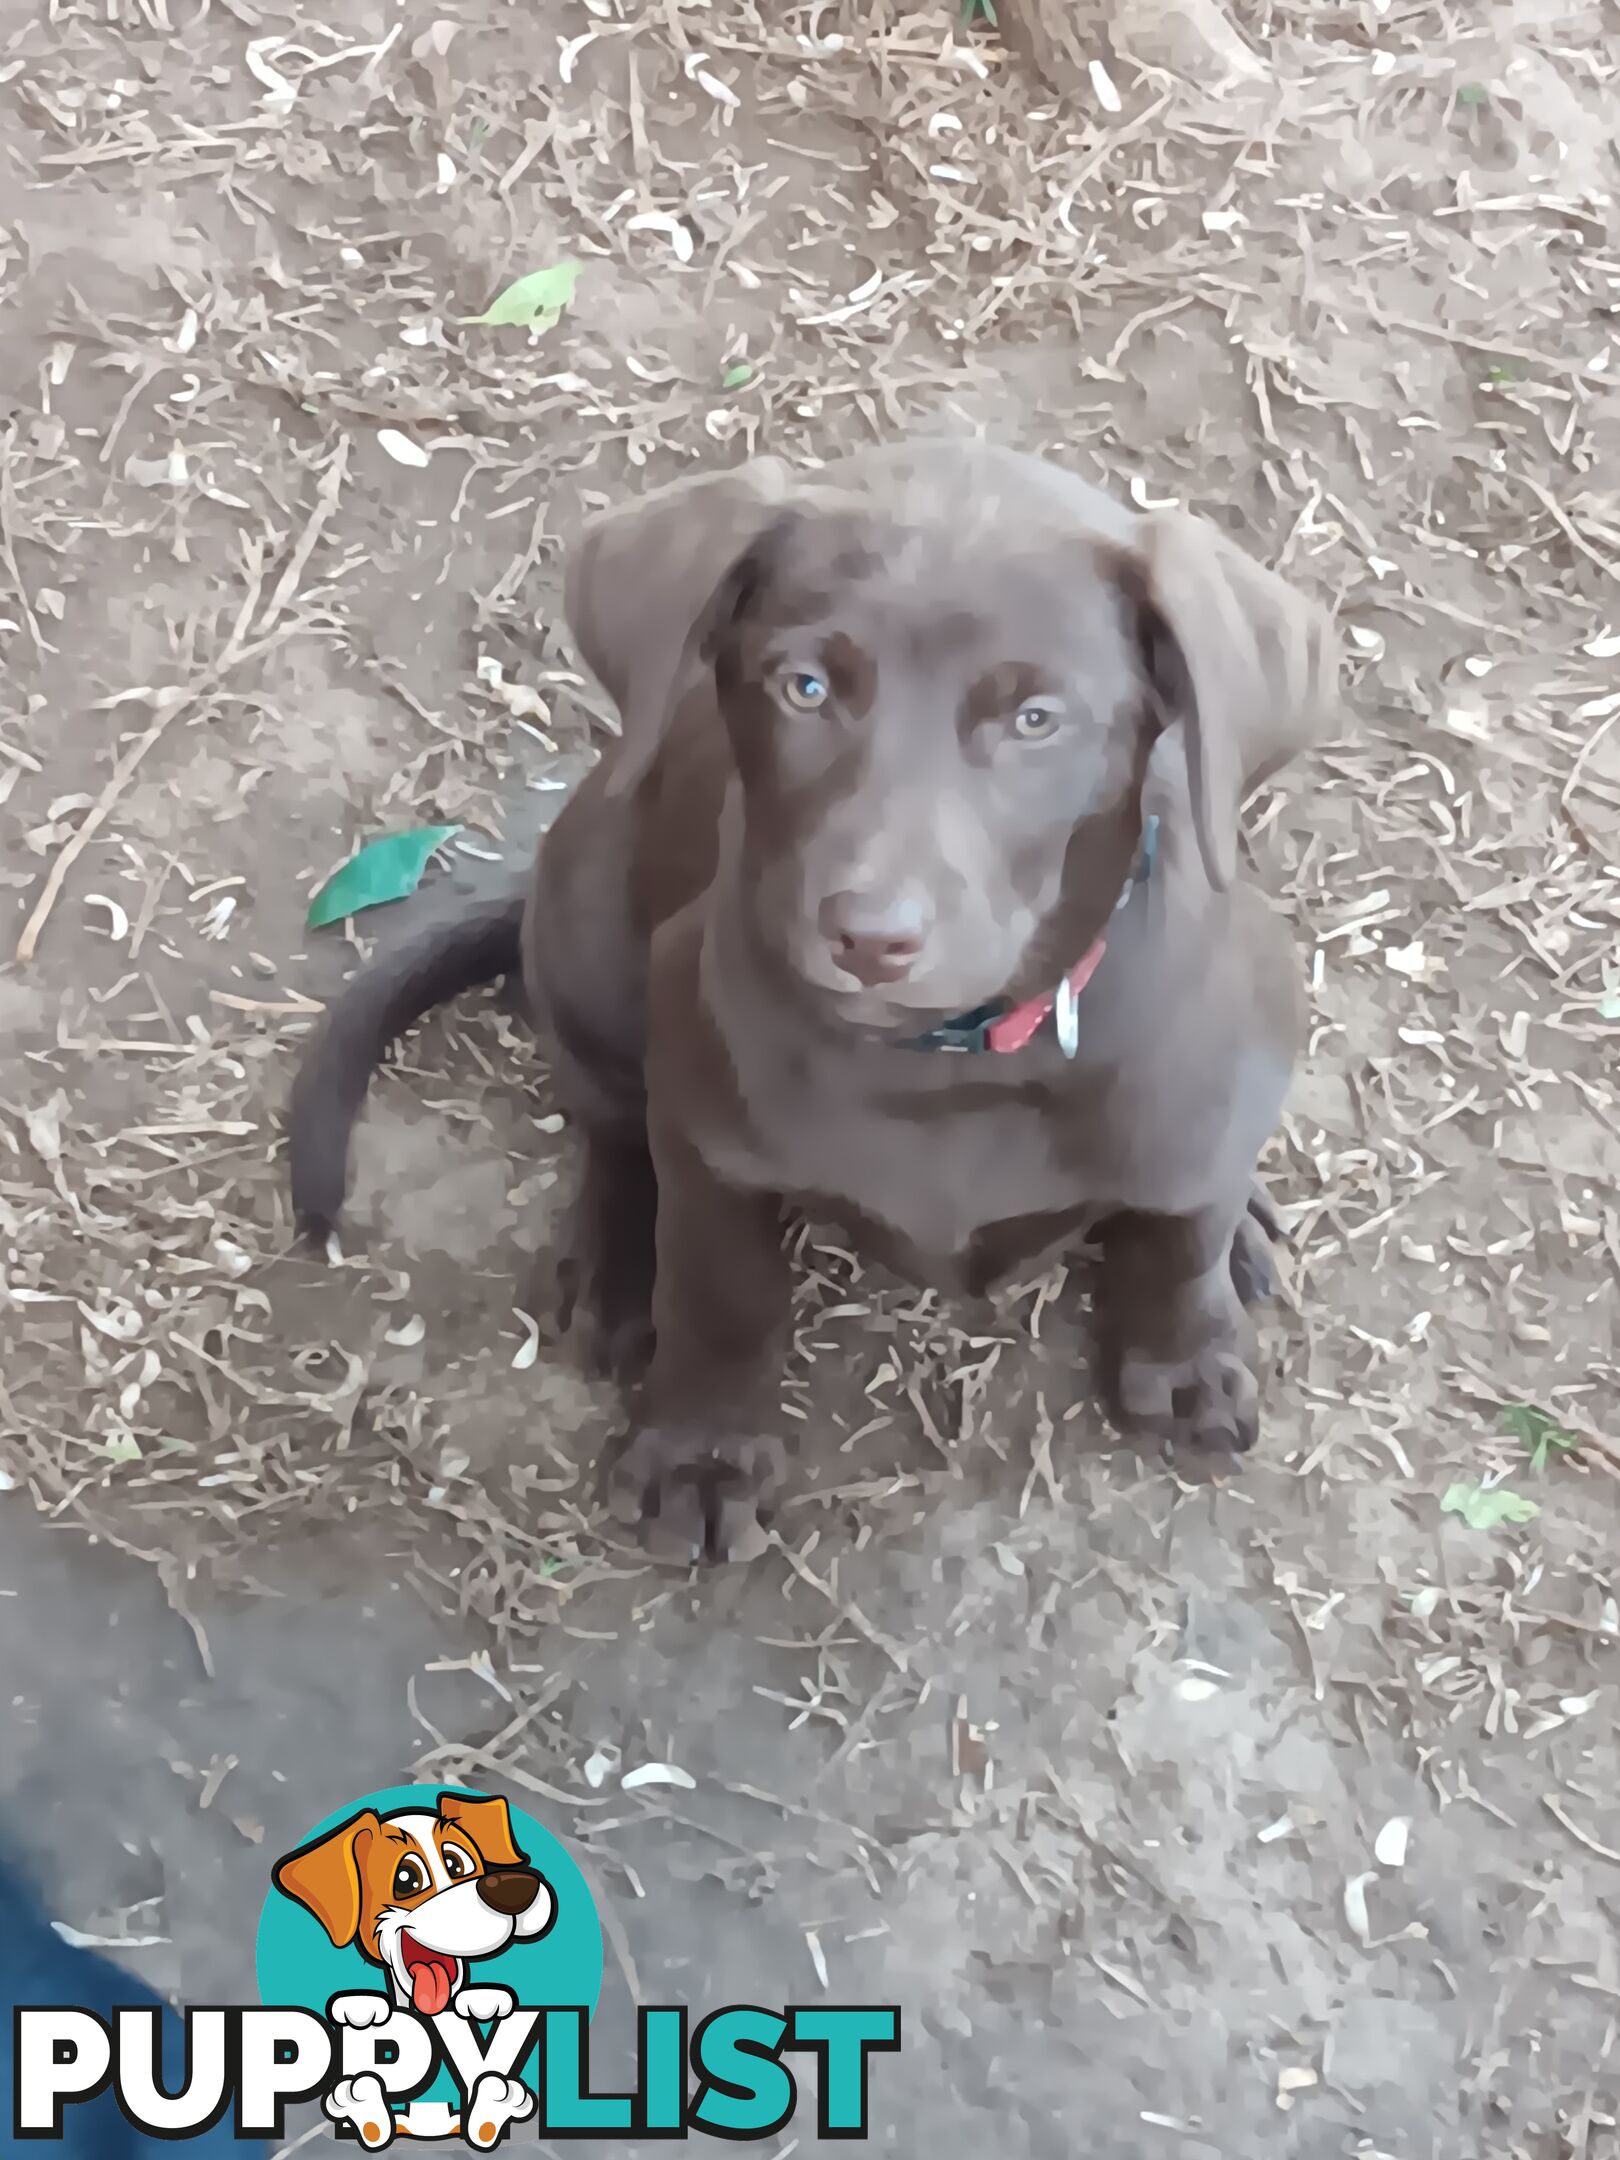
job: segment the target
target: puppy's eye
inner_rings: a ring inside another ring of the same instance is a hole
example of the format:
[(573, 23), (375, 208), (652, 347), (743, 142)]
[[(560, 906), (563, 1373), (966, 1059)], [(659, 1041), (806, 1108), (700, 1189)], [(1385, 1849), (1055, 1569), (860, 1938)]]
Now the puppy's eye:
[(814, 673), (798, 672), (784, 675), (780, 680), (780, 688), (785, 702), (796, 709), (806, 711), (818, 709), (826, 702), (830, 692), (825, 680)]
[(473, 1863), (464, 1852), (454, 1845), (446, 1845), (443, 1849), (443, 1857), (446, 1869), (452, 1881), (464, 1880), (475, 1873)]
[(1018, 709), (1013, 720), (1014, 733), (1022, 740), (1031, 741), (1044, 739), (1056, 732), (1062, 717), (1060, 710), (1053, 706), (1037, 703), (1029, 703)]
[(428, 1887), (427, 1872), (422, 1862), (416, 1856), (408, 1856), (397, 1865), (393, 1880), (392, 1893), (396, 1898), (406, 1898), (417, 1895)]

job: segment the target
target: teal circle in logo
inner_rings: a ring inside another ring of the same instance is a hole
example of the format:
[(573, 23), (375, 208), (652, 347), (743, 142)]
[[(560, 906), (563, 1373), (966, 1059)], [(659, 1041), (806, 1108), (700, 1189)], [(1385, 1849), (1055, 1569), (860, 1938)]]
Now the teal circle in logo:
[[(585, 1877), (560, 1841), (532, 1817), (504, 1800), (454, 1787), (400, 1785), (366, 1795), (318, 1821), (294, 1852), (278, 1858), (256, 1941), (256, 1973), (261, 2000), (266, 2006), (304, 2008), (324, 2016), (334, 1995), (371, 1993), (401, 1999), (397, 1972), (360, 1948), (360, 1940), (373, 1933), (378, 1906), (412, 1905), (415, 1877), (395, 1877), (393, 1861), (438, 1835), (477, 1853), (476, 1868), (497, 1877), (515, 1866), (536, 1871), (555, 1904), (548, 1926), (530, 1939), (519, 1931), (527, 1922), (515, 1917), (507, 1946), (457, 1961), (460, 1986), (509, 1988), (523, 2009), (576, 2008), (594, 2016), (604, 1975), (601, 1925)], [(452, 2100), (456, 2087), (442, 2069), (424, 2098)], [(483, 1938), (501, 1934), (503, 1924), (484, 1913)], [(413, 1896), (427, 1900), (434, 1886), (425, 1877)], [(439, 1994), (431, 1993), (429, 2007), (443, 2009)], [(467, 1866), (464, 1855), (450, 1862), (457, 1871)]]

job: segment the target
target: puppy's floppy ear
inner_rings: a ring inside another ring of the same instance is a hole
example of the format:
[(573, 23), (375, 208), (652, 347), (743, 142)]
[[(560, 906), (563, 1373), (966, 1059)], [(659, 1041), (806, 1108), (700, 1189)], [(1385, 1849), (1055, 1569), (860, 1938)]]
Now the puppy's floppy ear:
[(527, 1865), (526, 1857), (515, 1844), (509, 1806), (505, 1798), (473, 1799), (450, 1792), (442, 1792), (438, 1800), (438, 1811), (442, 1820), (465, 1831), (487, 1866), (495, 1868), (516, 1868)]
[(1228, 888), (1236, 873), (1240, 806), (1249, 794), (1319, 737), (1336, 694), (1337, 649), (1328, 616), (1198, 518), (1177, 512), (1153, 515), (1143, 523), (1139, 545), (1149, 671), (1170, 721), (1179, 721), (1184, 733), (1194, 821), (1209, 882), (1219, 891)]
[(311, 1912), (337, 1947), (346, 1947), (356, 1940), (362, 1917), (362, 1892), (360, 1870), (372, 1838), (380, 1832), (381, 1822), (375, 1811), (367, 1809), (314, 1842), (277, 1861), (271, 1876), (277, 1888)]
[(703, 630), (729, 575), (785, 506), (794, 475), (781, 459), (760, 458), (730, 471), (681, 479), (633, 503), (601, 513), (586, 524), (570, 556), (564, 578), (564, 616), (580, 653), (619, 708), (624, 739), (610, 784), (618, 792), (647, 770), (701, 647)]

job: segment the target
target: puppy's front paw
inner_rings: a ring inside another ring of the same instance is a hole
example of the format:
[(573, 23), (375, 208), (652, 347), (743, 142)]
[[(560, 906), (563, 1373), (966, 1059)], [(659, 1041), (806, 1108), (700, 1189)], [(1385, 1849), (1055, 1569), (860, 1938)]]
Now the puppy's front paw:
[(466, 2020), (482, 2023), (496, 2021), (511, 2015), (516, 2007), (516, 1995), (507, 1988), (493, 1985), (466, 1986), (452, 1998), (451, 2007), (454, 2014)]
[(785, 1475), (786, 1451), (775, 1435), (715, 1433), (682, 1427), (648, 1425), (634, 1432), (608, 1469), (608, 1502), (620, 1520), (638, 1529), (649, 1553), (684, 1563), (752, 1560), (767, 1548), (769, 1511)]
[(357, 2138), (368, 2150), (380, 2151), (393, 2141), (395, 2124), (380, 2079), (371, 2073), (340, 2080), (323, 2102), (324, 2113), (336, 2123), (352, 2128)]
[(525, 2120), (536, 2108), (535, 2096), (520, 2081), (492, 2073), (486, 2073), (478, 2078), (471, 2094), (465, 2120), (465, 2136), (468, 2142), (481, 2149), (492, 2148), (512, 2123)]
[(1133, 1437), (1157, 1442), (1166, 1451), (1189, 1449), (1205, 1455), (1247, 1454), (1258, 1437), (1258, 1385), (1249, 1361), (1235, 1335), (1216, 1339), (1183, 1358), (1126, 1348), (1120, 1357), (1114, 1389), (1120, 1422)]
[(349, 2028), (362, 2029), (385, 2024), (393, 2012), (394, 2005), (387, 1995), (367, 1992), (334, 1996), (329, 2005), (329, 2015), (336, 2024)]

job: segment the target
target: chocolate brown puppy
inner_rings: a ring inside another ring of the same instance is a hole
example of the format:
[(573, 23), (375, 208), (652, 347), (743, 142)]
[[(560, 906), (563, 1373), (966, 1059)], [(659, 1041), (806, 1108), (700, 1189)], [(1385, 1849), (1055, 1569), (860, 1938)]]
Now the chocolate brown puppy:
[(1298, 972), (1287, 929), (1237, 874), (1241, 801), (1312, 739), (1331, 699), (1335, 663), (1326, 620), (1207, 525), (1180, 513), (1135, 516), (1058, 466), (988, 445), (925, 443), (872, 451), (804, 476), (771, 459), (677, 484), (588, 524), (567, 565), (566, 616), (583, 656), (619, 707), (623, 735), (570, 800), (540, 847), (533, 886), (425, 931), (357, 980), (335, 1005), (294, 1086), (290, 1131), (295, 1208), (311, 1226), (330, 1223), (342, 1201), (349, 1133), (376, 1058), (409, 1020), (454, 991), (518, 966), (586, 1152), (572, 1284), (622, 1362), (650, 1348), (628, 1443), (611, 1471), (616, 1504), (663, 1550), (721, 1557), (753, 1551), (786, 1467), (776, 1393), (791, 1301), (783, 1213), (839, 1222), (861, 1250), (916, 1280), (970, 1293), (1082, 1236), (1102, 1254), (1096, 1304), (1102, 1377), (1115, 1418), (1138, 1439), (1241, 1452), (1256, 1438), (1257, 1392), (1244, 1302), (1265, 1285), (1254, 1164), (1283, 1104), (1301, 1025)]

